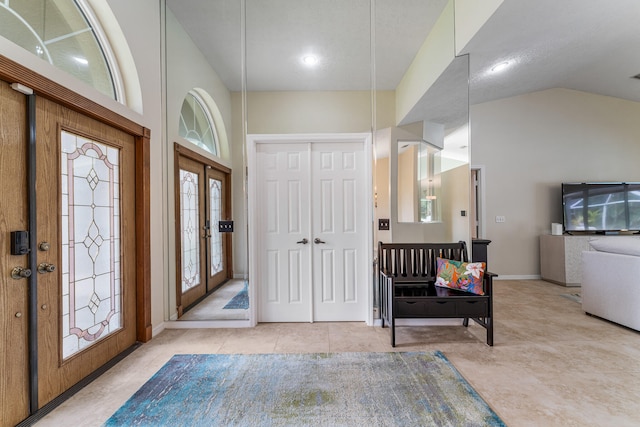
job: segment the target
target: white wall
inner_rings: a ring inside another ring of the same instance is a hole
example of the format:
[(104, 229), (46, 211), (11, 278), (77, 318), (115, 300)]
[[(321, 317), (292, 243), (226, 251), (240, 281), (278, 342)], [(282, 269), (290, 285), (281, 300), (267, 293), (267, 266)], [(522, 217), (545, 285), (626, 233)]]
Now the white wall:
[[(483, 237), (492, 241), (488, 248), (488, 261), (491, 269), (504, 278), (533, 277), (540, 275), (539, 258), (539, 234), (550, 233), (551, 222), (562, 222), (560, 184), (565, 181), (640, 181), (638, 162), (640, 158), (640, 104), (615, 98), (564, 89), (552, 89), (472, 106), (471, 111), (472, 165), (485, 165), (486, 193), (486, 229)], [(495, 223), (495, 215), (505, 215), (506, 223)]]

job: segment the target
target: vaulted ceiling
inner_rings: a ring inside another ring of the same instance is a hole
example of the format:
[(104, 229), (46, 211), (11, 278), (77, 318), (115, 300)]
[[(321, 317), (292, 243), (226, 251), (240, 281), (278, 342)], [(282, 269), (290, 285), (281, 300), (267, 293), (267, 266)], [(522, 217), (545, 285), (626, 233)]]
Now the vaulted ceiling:
[[(247, 90), (367, 90), (375, 76), (376, 89), (394, 90), (446, 4), (447, 0), (372, 0), (375, 7), (372, 14), (369, 0), (246, 0), (245, 25)], [(464, 48), (463, 53), (470, 53), (470, 99), (472, 104), (550, 88), (562, 87), (640, 102), (640, 80), (631, 77), (640, 73), (640, 0), (506, 0)], [(167, 0), (167, 4), (230, 90), (241, 90), (242, 39), (240, 2), (236, 0)], [(301, 63), (301, 56), (310, 52), (318, 57), (317, 67), (310, 68)], [(488, 72), (494, 65), (509, 60), (510, 66), (501, 73)], [(375, 54), (375, 74), (371, 69), (372, 43)], [(373, 33), (369, 22), (375, 21)]]

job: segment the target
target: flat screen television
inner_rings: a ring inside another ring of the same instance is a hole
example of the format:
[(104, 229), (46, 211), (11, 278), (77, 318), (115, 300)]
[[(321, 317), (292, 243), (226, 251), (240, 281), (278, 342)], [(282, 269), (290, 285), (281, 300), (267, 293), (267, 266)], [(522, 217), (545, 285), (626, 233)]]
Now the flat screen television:
[(610, 182), (602, 183), (562, 183), (563, 223), (565, 232), (600, 233), (626, 231), (640, 231), (640, 183)]

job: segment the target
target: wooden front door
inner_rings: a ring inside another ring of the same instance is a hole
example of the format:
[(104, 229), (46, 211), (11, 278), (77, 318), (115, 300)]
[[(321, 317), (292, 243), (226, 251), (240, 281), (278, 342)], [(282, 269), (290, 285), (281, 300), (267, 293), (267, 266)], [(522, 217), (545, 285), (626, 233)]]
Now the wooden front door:
[[(136, 339), (135, 141), (132, 136), (42, 98), (37, 99), (37, 165), (36, 188), (38, 212), (38, 264), (43, 267), (37, 272), (38, 278), (38, 374), (39, 405), (45, 404), (134, 344)], [(48, 243), (49, 249), (43, 250), (41, 241)], [(50, 265), (56, 269), (50, 272), (45, 269)]]
[(231, 277), (231, 234), (219, 232), (218, 221), (230, 219), (230, 187), (229, 182), (230, 170), (176, 143), (175, 150), (176, 171), (175, 176), (176, 217), (176, 289), (177, 310), (179, 317), (206, 295)]
[[(0, 308), (2, 380), (0, 384), (2, 425), (14, 425), (44, 406), (134, 344), (136, 340), (136, 257), (135, 140), (133, 136), (41, 97), (35, 98), (35, 165), (28, 163), (27, 102), (25, 96), (12, 90), (7, 83), (0, 81), (1, 163), (0, 231), (2, 238)], [(27, 253), (13, 255), (9, 237), (16, 231), (28, 231), (36, 243)], [(29, 171), (35, 175), (35, 189), (29, 186)], [(35, 257), (36, 269), (27, 270), (30, 257)], [(28, 304), (29, 294), (38, 296), (32, 305)], [(30, 376), (34, 381), (30, 388)]]
[(0, 197), (0, 270), (2, 277), (0, 289), (0, 375), (0, 426), (13, 426), (29, 416), (29, 382), (28, 333), (29, 322), (28, 301), (29, 284), (27, 278), (12, 279), (12, 271), (16, 268), (28, 269), (28, 255), (11, 255), (10, 232), (15, 231), (28, 230), (28, 217), (27, 194), (25, 187), (27, 180), (26, 158), (27, 154), (27, 138), (26, 97), (10, 88), (7, 83), (0, 81), (0, 156), (0, 186), (2, 193)]

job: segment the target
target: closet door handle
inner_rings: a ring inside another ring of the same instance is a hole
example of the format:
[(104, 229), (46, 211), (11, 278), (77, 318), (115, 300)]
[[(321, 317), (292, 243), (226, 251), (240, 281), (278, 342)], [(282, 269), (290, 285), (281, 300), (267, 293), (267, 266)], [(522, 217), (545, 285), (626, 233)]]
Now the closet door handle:
[(315, 238), (314, 241), (315, 244), (325, 244), (326, 242), (322, 240), (318, 239), (320, 238)]
[(302, 239), (302, 240), (295, 242), (298, 244), (307, 244), (309, 241), (305, 238)]

